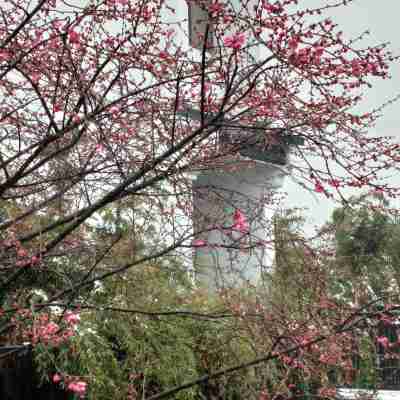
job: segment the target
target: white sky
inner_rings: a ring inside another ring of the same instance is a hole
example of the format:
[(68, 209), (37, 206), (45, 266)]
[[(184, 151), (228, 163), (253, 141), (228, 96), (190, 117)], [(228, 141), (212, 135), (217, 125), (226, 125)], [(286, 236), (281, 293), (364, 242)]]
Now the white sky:
[[(399, 21), (400, 15), (400, 0), (355, 0), (352, 5), (338, 9), (328, 15), (339, 25), (345, 36), (349, 38), (357, 36), (365, 30), (370, 30), (370, 36), (364, 40), (365, 47), (384, 42), (390, 42), (389, 47), (395, 56), (400, 54), (400, 25)], [(308, 226), (320, 225), (328, 219), (334, 207), (333, 203), (327, 200), (323, 194), (309, 193), (287, 178), (283, 190), (289, 194), (285, 203), (286, 207), (307, 207), (309, 212), (306, 212)], [(391, 67), (392, 80), (376, 81), (372, 89), (365, 93), (361, 109), (365, 112), (380, 105), (400, 93), (400, 61)], [(371, 131), (371, 135), (393, 136), (400, 143), (400, 101), (385, 108), (383, 116)], [(310, 7), (322, 3), (322, 0), (304, 0), (303, 4), (310, 2)], [(392, 184), (400, 185), (400, 175), (395, 175)]]
[[(351, 38), (357, 37), (366, 30), (370, 30), (370, 34), (362, 43), (364, 47), (375, 45), (385, 42), (390, 42), (389, 47), (395, 55), (400, 55), (400, 0), (355, 0), (348, 6), (334, 9), (328, 14), (344, 33), (344, 37)], [(319, 226), (327, 221), (336, 205), (322, 194), (307, 192), (289, 178), (286, 179), (283, 189), (288, 195), (282, 207), (292, 207), (309, 208), (305, 214), (307, 218), (307, 228), (317, 225)], [(373, 83), (373, 88), (365, 92), (360, 112), (366, 112), (378, 107), (400, 93), (400, 61), (391, 68), (392, 80), (378, 80)], [(396, 141), (400, 141), (400, 133), (398, 129), (400, 117), (400, 100), (398, 102), (387, 107), (384, 111), (384, 115), (377, 123), (375, 128), (370, 131), (371, 135), (377, 135), (398, 137)], [(177, 12), (172, 19), (186, 18), (187, 8), (178, 6), (184, 0), (171, 0), (167, 2), (175, 7)], [(302, 0), (299, 5), (313, 8), (328, 3), (337, 2), (337, 0)], [(393, 176), (393, 185), (400, 186), (400, 174)]]

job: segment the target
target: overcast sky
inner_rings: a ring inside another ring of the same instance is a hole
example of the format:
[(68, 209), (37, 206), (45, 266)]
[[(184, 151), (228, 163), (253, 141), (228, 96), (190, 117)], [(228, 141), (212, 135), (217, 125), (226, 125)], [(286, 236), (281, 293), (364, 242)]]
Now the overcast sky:
[[(355, 0), (351, 6), (342, 7), (329, 14), (348, 38), (354, 37), (366, 30), (372, 32), (364, 42), (366, 46), (386, 42), (390, 42), (389, 48), (393, 51), (394, 55), (400, 55), (400, 26), (399, 22), (400, 14), (400, 0)], [(320, 225), (328, 219), (334, 207), (333, 203), (328, 201), (323, 195), (311, 194), (302, 189), (291, 180), (287, 178), (285, 182), (284, 189), (288, 194), (285, 205), (289, 207), (306, 207), (310, 210), (306, 214), (309, 225)], [(391, 67), (392, 80), (374, 82), (374, 87), (365, 93), (362, 105), (363, 112), (378, 106), (400, 93), (400, 62)], [(394, 136), (400, 143), (400, 100), (397, 103), (386, 108), (383, 116), (378, 122), (375, 128), (370, 130), (372, 135)], [(321, 2), (320, 0), (304, 0), (310, 3), (310, 7)], [(393, 179), (400, 186), (400, 176), (396, 175)]]

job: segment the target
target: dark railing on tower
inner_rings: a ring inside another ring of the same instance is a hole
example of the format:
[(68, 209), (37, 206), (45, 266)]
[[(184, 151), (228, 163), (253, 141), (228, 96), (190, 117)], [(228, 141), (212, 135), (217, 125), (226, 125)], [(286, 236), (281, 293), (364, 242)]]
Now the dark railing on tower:
[[(223, 117), (217, 118), (215, 114), (208, 113), (204, 119), (205, 124), (214, 121), (211, 125), (219, 128), (215, 143), (219, 150), (223, 152), (228, 151), (237, 152), (242, 156), (252, 160), (271, 163), (284, 166), (287, 162), (287, 158), (290, 146), (300, 146), (304, 144), (304, 138), (299, 135), (294, 135), (291, 131), (284, 128), (271, 127), (266, 124), (248, 126), (239, 124), (235, 121), (231, 121)], [(201, 111), (190, 108), (184, 110), (177, 113), (177, 115), (187, 120), (201, 121)]]
[[(391, 349), (388, 351), (385, 347), (380, 344), (377, 344), (377, 370), (382, 389), (391, 390), (400, 390), (400, 353), (399, 349)], [(388, 338), (389, 342), (393, 344), (398, 343), (398, 333), (399, 326), (381, 323), (378, 328), (378, 337), (384, 337)]]

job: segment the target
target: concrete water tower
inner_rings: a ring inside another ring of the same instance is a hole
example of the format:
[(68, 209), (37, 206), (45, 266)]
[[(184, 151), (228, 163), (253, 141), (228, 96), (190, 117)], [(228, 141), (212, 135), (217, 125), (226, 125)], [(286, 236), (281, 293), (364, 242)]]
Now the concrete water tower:
[[(273, 235), (272, 226), (273, 207), (270, 206), (272, 193), (282, 186), (284, 178), (288, 174), (287, 166), (289, 145), (301, 143), (301, 139), (282, 128), (274, 127), (271, 123), (255, 127), (244, 127), (229, 119), (219, 118), (215, 143), (219, 154), (223, 154), (217, 165), (199, 172), (193, 182), (193, 226), (195, 237), (194, 269), (198, 283), (212, 291), (222, 288), (237, 287), (247, 283), (256, 284), (263, 270), (269, 270), (273, 262)], [(209, 25), (207, 9), (189, 1), (189, 38), (191, 46), (195, 49), (202, 50), (207, 24), (208, 26), (208, 47), (213, 45), (213, 27)], [(235, 213), (241, 212), (246, 219), (248, 230), (242, 231), (233, 229)], [(187, 119), (202, 120), (198, 110), (188, 108), (180, 114)], [(213, 119), (212, 115), (206, 117)]]
[[(284, 178), (289, 172), (287, 168), (288, 153), (290, 144), (300, 144), (301, 138), (290, 135), (284, 131), (280, 130), (278, 143), (266, 147), (261, 140), (257, 141), (257, 136), (269, 136), (265, 130), (252, 131), (240, 128), (227, 130), (222, 126), (218, 137), (220, 147), (229, 146), (231, 153), (215, 168), (198, 173), (193, 183), (193, 226), (196, 238), (194, 265), (197, 282), (213, 291), (217, 289), (242, 286), (247, 283), (256, 284), (263, 272), (271, 269), (274, 259), (274, 248), (272, 218), (274, 213), (273, 194), (282, 186)], [(235, 229), (235, 216), (239, 212), (245, 217), (248, 230)]]

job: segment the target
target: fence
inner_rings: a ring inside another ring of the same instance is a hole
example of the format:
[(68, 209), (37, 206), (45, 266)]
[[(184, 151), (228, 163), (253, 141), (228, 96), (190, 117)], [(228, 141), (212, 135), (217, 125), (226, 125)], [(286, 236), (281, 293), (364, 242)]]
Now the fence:
[(34, 365), (31, 346), (5, 346), (0, 348), (0, 400), (72, 400), (72, 395), (53, 384), (49, 383), (39, 386), (39, 382)]

